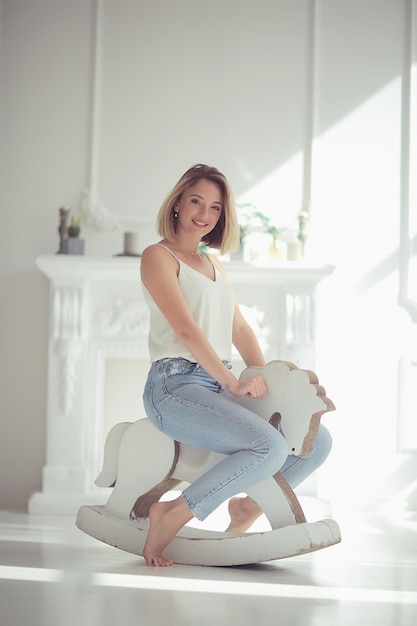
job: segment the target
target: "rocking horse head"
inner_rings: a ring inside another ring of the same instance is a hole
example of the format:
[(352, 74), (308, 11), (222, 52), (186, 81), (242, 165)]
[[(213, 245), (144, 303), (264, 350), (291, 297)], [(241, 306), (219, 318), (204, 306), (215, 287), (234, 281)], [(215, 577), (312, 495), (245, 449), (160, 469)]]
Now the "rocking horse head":
[(293, 363), (279, 360), (269, 362), (264, 368), (254, 367), (247, 367), (239, 377), (243, 380), (249, 379), (256, 375), (261, 375), (266, 380), (268, 387), (268, 392), (264, 397), (256, 399), (246, 398), (234, 398), (235, 401), (256, 413), (280, 429), (288, 444), (290, 454), (305, 456), (310, 452), (312, 443), (319, 427), (322, 414), (335, 409), (333, 402), (327, 397), (324, 387), (319, 384), (316, 374), (309, 370), (298, 369)]

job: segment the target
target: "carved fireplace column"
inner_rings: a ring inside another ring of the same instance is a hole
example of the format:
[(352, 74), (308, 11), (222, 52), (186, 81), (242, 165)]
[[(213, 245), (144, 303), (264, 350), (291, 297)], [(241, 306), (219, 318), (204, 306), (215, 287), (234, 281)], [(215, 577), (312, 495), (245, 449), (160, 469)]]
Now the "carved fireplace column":
[[(34, 494), (29, 504), (29, 512), (36, 512), (40, 506), (42, 512), (58, 512), (60, 499), (65, 507), (68, 500), (88, 491), (91, 478), (90, 473), (84, 462), (85, 434), (84, 430), (85, 382), (85, 367), (87, 352), (88, 320), (87, 315), (89, 295), (88, 282), (84, 276), (74, 276), (69, 272), (60, 272), (60, 276), (50, 274), (50, 298), (48, 364), (47, 429), (46, 464), (43, 469), (43, 490), (41, 494)], [(43, 272), (47, 269), (40, 263), (38, 265)]]

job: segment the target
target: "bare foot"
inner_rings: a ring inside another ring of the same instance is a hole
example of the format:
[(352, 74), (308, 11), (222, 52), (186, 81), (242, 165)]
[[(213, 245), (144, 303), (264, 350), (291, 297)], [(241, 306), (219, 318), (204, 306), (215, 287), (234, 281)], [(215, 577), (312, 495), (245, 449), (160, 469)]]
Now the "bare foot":
[(169, 566), (173, 564), (173, 561), (164, 557), (162, 553), (176, 534), (193, 516), (191, 512), (186, 505), (181, 496), (173, 501), (158, 502), (151, 505), (149, 513), (150, 525), (144, 547), (143, 556), (148, 566)]
[(262, 513), (262, 509), (252, 500), (248, 497), (233, 497), (229, 502), (228, 508), (231, 521), (225, 532), (244, 532), (249, 529), (256, 520)]

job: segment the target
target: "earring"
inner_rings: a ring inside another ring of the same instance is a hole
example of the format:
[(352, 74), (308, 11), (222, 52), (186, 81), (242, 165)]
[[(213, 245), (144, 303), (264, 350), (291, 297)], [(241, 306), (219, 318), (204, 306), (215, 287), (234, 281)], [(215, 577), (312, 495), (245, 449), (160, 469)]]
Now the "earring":
[(178, 212), (174, 211), (174, 218), (178, 218)]

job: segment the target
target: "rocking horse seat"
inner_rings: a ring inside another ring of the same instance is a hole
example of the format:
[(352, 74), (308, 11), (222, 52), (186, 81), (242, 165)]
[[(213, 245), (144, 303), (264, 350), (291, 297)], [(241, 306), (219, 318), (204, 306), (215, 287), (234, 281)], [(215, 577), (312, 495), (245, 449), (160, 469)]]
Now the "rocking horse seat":
[[(219, 461), (224, 456), (175, 442), (154, 427), (148, 419), (141, 419), (134, 423), (119, 423), (111, 430), (106, 441), (103, 469), (96, 481), (97, 486), (114, 488), (106, 504), (80, 507), (77, 518), (77, 526), (86, 533), (106, 543), (135, 554), (142, 555), (149, 523), (148, 514), (150, 505), (160, 499), (163, 494), (184, 482), (191, 483)], [(289, 557), (324, 548), (341, 542), (340, 530), (335, 520), (327, 519), (312, 523), (307, 523), (299, 501), (282, 474), (278, 474), (249, 489), (247, 493), (263, 510), (271, 525), (271, 531), (261, 532), (231, 533), (203, 530), (186, 526), (175, 537), (165, 551), (166, 556), (176, 563), (223, 566), (240, 565)], [(287, 440), (291, 454), (308, 455), (319, 427), (321, 415), (335, 408), (312, 371), (297, 369), (294, 364), (282, 361), (273, 361), (264, 368), (249, 367), (241, 373), (241, 380), (261, 374), (267, 382), (269, 392), (262, 398), (254, 400), (249, 398), (232, 399), (254, 411), (280, 429)]]

